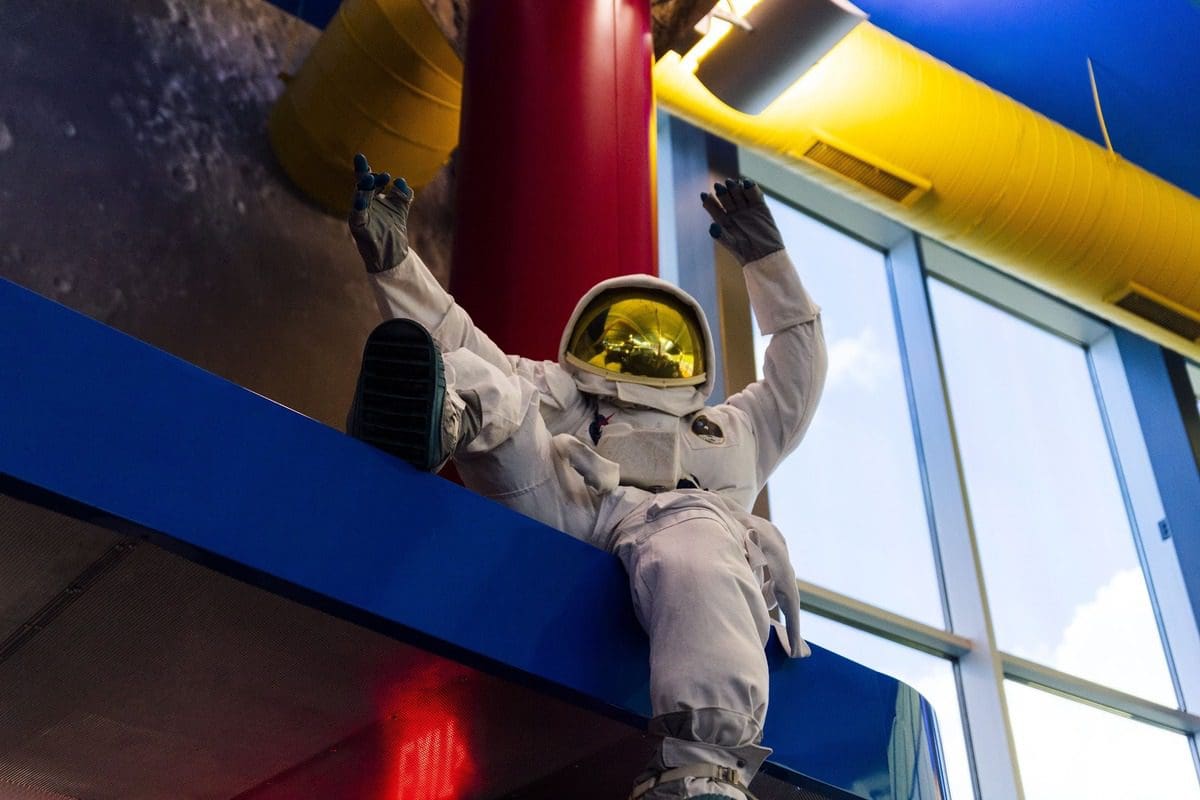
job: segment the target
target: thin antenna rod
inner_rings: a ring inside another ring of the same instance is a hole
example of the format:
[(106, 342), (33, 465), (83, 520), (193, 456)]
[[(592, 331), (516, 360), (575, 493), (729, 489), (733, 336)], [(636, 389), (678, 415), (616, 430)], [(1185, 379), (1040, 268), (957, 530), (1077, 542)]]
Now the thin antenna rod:
[(1091, 88), (1095, 106), (1101, 130), (1106, 146), (1110, 154), (1115, 154), (1107, 128), (1102, 109), (1092, 62), (1091, 58), (1087, 56), (1087, 64)]

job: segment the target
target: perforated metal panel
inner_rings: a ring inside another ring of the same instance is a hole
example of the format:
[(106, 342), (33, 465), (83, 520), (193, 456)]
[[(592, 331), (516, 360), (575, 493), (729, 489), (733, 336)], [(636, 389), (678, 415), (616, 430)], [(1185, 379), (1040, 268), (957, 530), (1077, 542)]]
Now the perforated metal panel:
[(6, 637), (10, 637), (42, 609), (53, 602), (58, 593), (110, 548), (121, 541), (121, 537), (100, 528), (63, 517), (56, 519), (35, 506), (3, 497), (0, 501), (0, 531), (21, 531), (20, 535), (0, 535), (0, 563), (3, 567), (3, 578), (0, 582), (0, 661), (6, 648)]
[[(479, 672), (219, 574), (157, 547), (0, 495), (0, 636), (11, 645), (0, 665), (0, 798), (18, 800), (180, 798), (404, 798), (423, 782), (454, 780), (455, 798), (497, 797), (535, 782), (619, 740), (642, 736), (633, 728), (509, 682)], [(624, 786), (645, 760), (639, 751), (633, 761), (607, 769)], [(16, 636), (31, 618), (44, 621), (33, 635)]]
[(0, 796), (7, 800), (75, 800), (66, 796), (28, 786), (23, 783), (24, 777), (18, 773), (4, 768), (0, 768)]
[[(72, 601), (0, 663), (0, 763), (37, 787), (73, 797), (228, 797), (371, 721), (376, 709), (372, 694), (382, 682), (413, 667), (417, 654), (382, 637), (228, 579), (143, 542), (74, 596)], [(6, 547), (24, 552), (32, 562), (53, 563), (58, 548), (103, 559), (114, 537), (68, 518), (25, 506), (19, 515), (6, 513), (0, 535)], [(37, 596), (61, 596), (90, 565), (38, 572)], [(185, 776), (188, 789), (181, 795), (180, 782)], [(36, 530), (57, 535), (31, 536)]]
[(909, 201), (911, 195), (919, 189), (917, 185), (829, 143), (824, 141), (817, 140), (804, 152), (804, 158), (836, 173), (866, 188), (891, 200), (903, 203)]
[(1144, 287), (1132, 283), (1127, 289), (1111, 301), (1116, 305), (1173, 333), (1193, 341), (1200, 341), (1200, 318), (1193, 312)]

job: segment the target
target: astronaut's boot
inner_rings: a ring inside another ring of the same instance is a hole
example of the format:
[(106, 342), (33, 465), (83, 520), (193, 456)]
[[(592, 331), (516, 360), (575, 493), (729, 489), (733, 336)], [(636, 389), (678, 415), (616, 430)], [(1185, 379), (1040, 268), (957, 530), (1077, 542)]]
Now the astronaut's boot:
[(472, 437), (479, 424), (458, 393), (447, 386), (442, 356), (427, 330), (413, 320), (393, 319), (379, 324), (367, 338), (353, 402), (347, 421), (348, 434), (396, 456), (423, 471), (436, 471), (444, 465), (461, 442)]
[(747, 785), (771, 750), (755, 745), (729, 748), (698, 742), (665, 737), (658, 753), (638, 778), (628, 800), (756, 800)]

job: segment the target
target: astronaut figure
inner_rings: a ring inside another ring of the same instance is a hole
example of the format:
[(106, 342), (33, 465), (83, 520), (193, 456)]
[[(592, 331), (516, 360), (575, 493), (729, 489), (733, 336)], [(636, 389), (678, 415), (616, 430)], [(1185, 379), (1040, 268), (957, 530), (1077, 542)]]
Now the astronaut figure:
[(717, 406), (705, 406), (712, 386), (713, 342), (702, 309), (692, 297), (654, 276), (634, 275), (603, 281), (581, 298), (562, 336), (557, 363), (505, 355), (439, 285), (408, 245), (406, 224), (412, 193), (402, 180), (372, 173), (361, 155), (355, 163), (359, 184), (349, 223), (386, 319), (369, 337), (349, 427), (350, 433), (429, 470), (452, 458), (468, 488), (618, 556), (628, 572), (634, 606), (650, 640), (652, 732), (663, 736), (658, 752), (634, 787), (631, 799), (696, 798), (750, 800), (748, 785), (770, 750), (759, 745), (768, 702), (768, 672), (764, 649), (772, 623), (792, 657), (810, 653), (798, 630), (799, 597), (784, 540), (775, 526), (748, 511), (775, 466), (799, 443), (815, 411), (827, 365), (818, 308), (802, 288), (759, 188), (748, 181), (720, 183), (701, 201), (714, 220), (710, 232), (742, 263), (752, 305), (763, 333), (771, 335), (763, 378)]

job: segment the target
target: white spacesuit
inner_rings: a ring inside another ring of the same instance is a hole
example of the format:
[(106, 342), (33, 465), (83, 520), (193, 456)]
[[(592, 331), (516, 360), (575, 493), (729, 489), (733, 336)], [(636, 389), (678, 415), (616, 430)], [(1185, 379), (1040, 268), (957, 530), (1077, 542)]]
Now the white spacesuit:
[[(716, 222), (710, 232), (742, 257), (750, 299), (763, 333), (772, 334), (763, 378), (717, 406), (704, 405), (712, 389), (713, 343), (702, 309), (688, 294), (657, 278), (637, 274), (602, 282), (581, 299), (562, 336), (557, 364), (505, 355), (439, 285), (407, 244), (404, 229), (411, 192), (400, 182), (382, 197), (373, 194), (387, 179), (371, 180), (364, 160), (356, 164), (362, 181), (351, 225), (386, 318), (413, 320), (428, 332), (441, 351), (446, 389), (440, 410), (438, 456), (422, 466), (429, 468), (451, 455), (467, 487), (618, 556), (628, 571), (635, 609), (650, 638), (652, 729), (664, 742), (630, 797), (749, 798), (747, 786), (769, 751), (759, 745), (767, 706), (768, 675), (764, 649), (773, 620), (787, 616), (779, 638), (796, 658), (809, 652), (798, 631), (798, 595), (784, 540), (772, 523), (749, 514), (755, 497), (778, 462), (797, 445), (812, 418), (824, 380), (826, 361), (818, 309), (804, 291), (756, 186), (731, 182), (703, 200)], [(370, 442), (370, 410), (360, 408), (363, 396), (361, 379), (351, 431)]]

